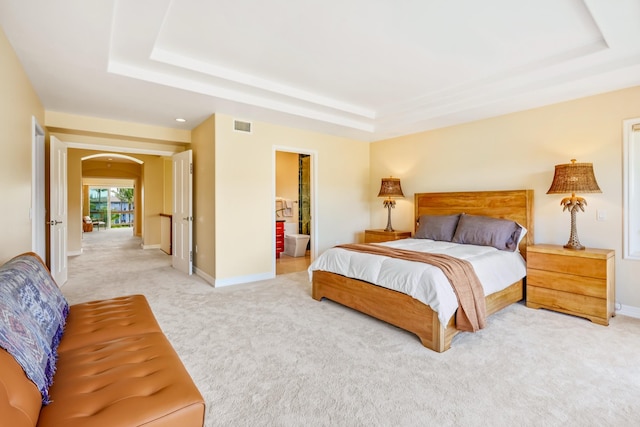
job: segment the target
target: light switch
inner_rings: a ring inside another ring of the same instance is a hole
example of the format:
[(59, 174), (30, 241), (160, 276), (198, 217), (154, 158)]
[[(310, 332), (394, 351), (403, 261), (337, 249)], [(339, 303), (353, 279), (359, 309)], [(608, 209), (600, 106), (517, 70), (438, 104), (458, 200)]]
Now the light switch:
[(607, 212), (604, 210), (597, 210), (596, 213), (596, 217), (597, 221), (605, 221), (607, 216)]

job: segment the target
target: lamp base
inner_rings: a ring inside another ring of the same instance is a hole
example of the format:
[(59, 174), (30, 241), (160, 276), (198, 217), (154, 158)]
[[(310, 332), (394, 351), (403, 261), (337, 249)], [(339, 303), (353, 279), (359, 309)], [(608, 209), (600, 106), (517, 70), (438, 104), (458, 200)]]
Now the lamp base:
[(574, 250), (585, 250), (586, 248), (586, 247), (581, 245), (578, 241), (577, 245), (570, 242), (563, 246), (563, 247), (567, 249)]
[(564, 248), (572, 250), (584, 250), (585, 246), (581, 245), (577, 234), (576, 219), (576, 207), (577, 206), (573, 205), (570, 211), (571, 215), (571, 229), (570, 236), (569, 240), (565, 246), (564, 244)]
[(389, 198), (383, 202), (384, 206), (388, 209), (388, 218), (387, 225), (384, 231), (389, 232), (391, 232), (396, 231), (392, 228), (391, 221), (391, 209), (395, 207), (395, 200), (393, 200)]

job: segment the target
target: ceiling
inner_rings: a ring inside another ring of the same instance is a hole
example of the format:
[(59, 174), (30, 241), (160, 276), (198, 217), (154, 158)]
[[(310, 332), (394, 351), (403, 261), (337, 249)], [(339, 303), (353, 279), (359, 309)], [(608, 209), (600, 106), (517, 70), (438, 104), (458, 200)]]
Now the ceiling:
[[(369, 141), (442, 127), (627, 87), (640, 85), (640, 0), (519, 0), (439, 0), (275, 0), (267, 1), (247, 0), (0, 0), (0, 23), (26, 71), (46, 110), (186, 129), (193, 128), (215, 112), (246, 120), (263, 121)], [(187, 119), (187, 123), (176, 123), (178, 116)]]

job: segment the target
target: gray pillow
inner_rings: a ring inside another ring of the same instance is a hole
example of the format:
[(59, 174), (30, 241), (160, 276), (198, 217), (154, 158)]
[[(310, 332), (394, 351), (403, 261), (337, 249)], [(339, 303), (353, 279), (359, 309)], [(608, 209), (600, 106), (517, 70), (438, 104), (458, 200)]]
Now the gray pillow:
[(516, 222), (509, 220), (483, 216), (462, 214), (460, 217), (452, 242), (465, 244), (469, 244), (487, 246), (491, 246), (501, 250), (515, 251), (517, 246), (522, 229)]
[(456, 214), (452, 215), (423, 215), (418, 218), (419, 226), (413, 238), (417, 238), (430, 239), (440, 241), (451, 241), (454, 235), (460, 216), (460, 214)]

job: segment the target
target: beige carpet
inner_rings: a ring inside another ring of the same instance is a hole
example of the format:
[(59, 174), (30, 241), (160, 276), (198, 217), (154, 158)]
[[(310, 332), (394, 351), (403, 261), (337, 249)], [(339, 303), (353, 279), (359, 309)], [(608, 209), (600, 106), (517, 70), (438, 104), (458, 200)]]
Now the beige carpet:
[(457, 335), (450, 350), (440, 355), (424, 348), (415, 336), (326, 300), (319, 303), (311, 298), (307, 272), (291, 273), (272, 280), (215, 289), (196, 276), (189, 278), (171, 269), (169, 256), (158, 250), (142, 250), (130, 231), (102, 231), (84, 234), (84, 254), (70, 259), (69, 281), (62, 289), (71, 303), (135, 293), (145, 293), (159, 321), (207, 402), (206, 426), (428, 426), (433, 425), (456, 426), (635, 426), (640, 424), (640, 320), (621, 316), (615, 317), (607, 328), (586, 320), (516, 304), (489, 318), (487, 328), (477, 333)]

